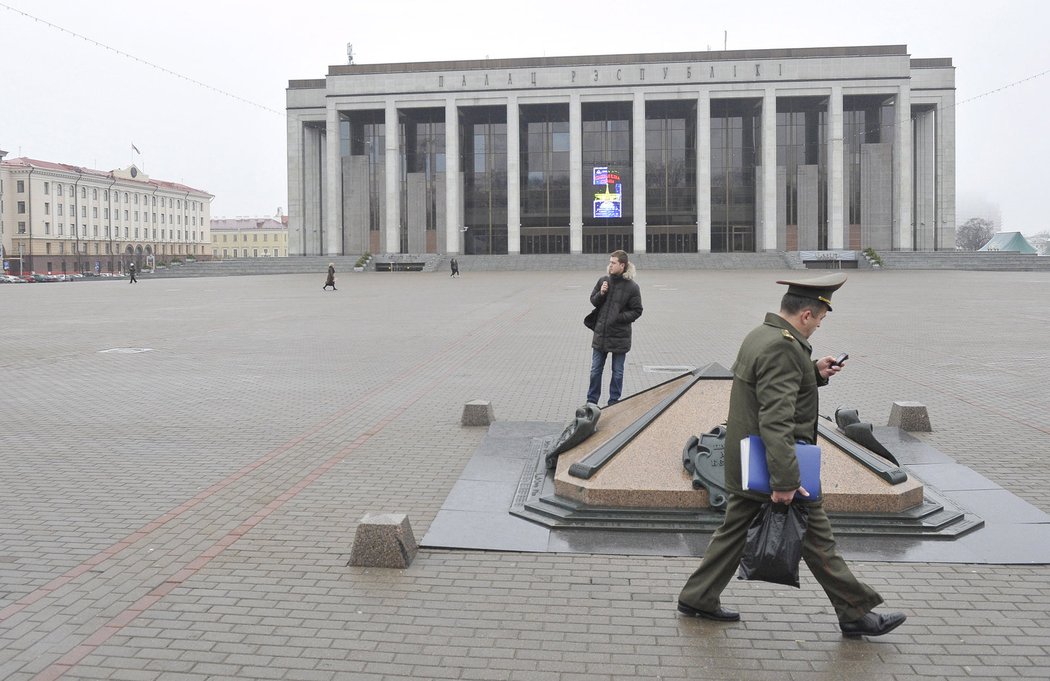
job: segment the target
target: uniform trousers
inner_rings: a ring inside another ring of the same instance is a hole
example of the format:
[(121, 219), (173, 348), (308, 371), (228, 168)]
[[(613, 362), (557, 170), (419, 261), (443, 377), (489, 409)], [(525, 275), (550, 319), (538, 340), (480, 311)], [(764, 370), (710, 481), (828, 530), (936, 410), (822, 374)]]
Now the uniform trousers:
[[(720, 595), (736, 572), (745, 547), (747, 531), (752, 521), (761, 511), (763, 502), (731, 494), (722, 526), (715, 532), (699, 567), (688, 579), (679, 596), (679, 601), (696, 609), (713, 612), (720, 606)], [(808, 512), (808, 527), (803, 542), (803, 559), (833, 605), (840, 622), (850, 622), (860, 618), (884, 601), (882, 597), (869, 586), (857, 580), (844, 561), (837, 553), (832, 529), (826, 513), (821, 504), (805, 504)]]

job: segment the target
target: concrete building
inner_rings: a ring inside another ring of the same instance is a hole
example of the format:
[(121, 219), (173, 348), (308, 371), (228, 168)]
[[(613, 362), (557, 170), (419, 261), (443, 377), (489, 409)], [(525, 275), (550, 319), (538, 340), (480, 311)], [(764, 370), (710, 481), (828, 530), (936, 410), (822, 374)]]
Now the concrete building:
[(21, 157), (0, 162), (0, 193), (3, 203), (3, 237), (4, 259), (12, 273), (122, 272), (133, 259), (141, 267), (208, 254), (211, 193), (177, 183), (152, 179), (135, 166), (109, 171), (103, 171)]
[(955, 218), (955, 90), (951, 58), (913, 59), (904, 45), (536, 58), (444, 62), (334, 65), (323, 79), (290, 81), (287, 92), (290, 255), (386, 253), (555, 253), (608, 252), (619, 247), (632, 252), (728, 252), (862, 249), (927, 250), (953, 248)]
[(211, 220), (211, 255), (213, 259), (273, 257), (284, 257), (288, 255), (288, 238), (287, 217), (279, 213), (276, 217), (256, 218), (219, 218)]

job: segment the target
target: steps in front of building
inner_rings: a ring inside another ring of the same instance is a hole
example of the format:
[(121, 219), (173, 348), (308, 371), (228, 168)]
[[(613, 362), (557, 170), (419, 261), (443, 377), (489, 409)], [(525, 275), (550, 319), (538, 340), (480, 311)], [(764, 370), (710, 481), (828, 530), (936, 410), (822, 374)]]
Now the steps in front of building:
[[(424, 272), (448, 271), (451, 258), (456, 257), (462, 271), (549, 271), (602, 270), (608, 261), (608, 254), (458, 255), (427, 254), (377, 254), (364, 271), (375, 274), (375, 263), (422, 263)], [(157, 270), (151, 277), (192, 277), (314, 273), (323, 277), (330, 262), (334, 265), (338, 275), (352, 273), (359, 256), (294, 256), (282, 258), (240, 258), (221, 261), (196, 261)], [(805, 268), (797, 253), (767, 252), (763, 253), (729, 253), (633, 254), (631, 259), (639, 270), (744, 269), (777, 270)]]
[(918, 252), (879, 252), (885, 269), (914, 270), (957, 270), (980, 271), (1050, 271), (1050, 257), (1027, 254), (1000, 252), (922, 251)]
[[(608, 254), (455, 255), (429, 254), (377, 254), (364, 272), (375, 274), (375, 263), (422, 263), (422, 272), (448, 271), (450, 258), (457, 257), (461, 271), (555, 271), (603, 270), (608, 259)], [(197, 261), (158, 270), (152, 277), (217, 276), (233, 276), (310, 273), (324, 276), (329, 263), (335, 264), (337, 275), (351, 274), (359, 256), (296, 256), (281, 258), (243, 258), (220, 261)], [(885, 252), (879, 254), (886, 270), (1045, 271), (1050, 271), (1050, 257), (1002, 252), (939, 252)], [(730, 253), (632, 254), (631, 259), (639, 270), (745, 269), (764, 270), (806, 269), (797, 252), (765, 252), (761, 253)], [(868, 269), (867, 262), (860, 262), (859, 267)]]
[[(630, 259), (639, 271), (652, 270), (731, 269), (751, 269), (768, 270), (805, 269), (797, 255), (778, 252), (763, 253), (723, 253), (631, 254)], [(455, 255), (461, 271), (558, 271), (603, 270), (608, 262), (609, 254), (532, 254), (528, 255)], [(442, 256), (441, 268), (448, 270), (450, 260), (453, 256)]]
[(329, 262), (335, 266), (337, 274), (351, 272), (359, 256), (347, 256), (313, 256), (291, 257), (249, 258), (190, 262), (180, 265), (172, 265), (165, 269), (158, 269), (151, 277), (193, 277), (312, 273), (324, 278)]

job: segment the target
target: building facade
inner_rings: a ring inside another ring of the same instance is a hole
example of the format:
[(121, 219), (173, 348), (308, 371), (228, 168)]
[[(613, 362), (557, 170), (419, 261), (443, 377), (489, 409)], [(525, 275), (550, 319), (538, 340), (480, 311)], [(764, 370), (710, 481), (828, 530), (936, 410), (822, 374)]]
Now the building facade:
[(330, 66), (325, 79), (290, 81), (287, 92), (290, 255), (350, 255), (365, 252), (503, 254), (607, 252), (619, 248), (634, 252), (734, 252), (861, 249), (928, 250), (953, 248), (955, 217), (955, 92), (952, 59), (912, 59), (904, 45)]
[(12, 273), (60, 273), (123, 272), (132, 260), (139, 267), (210, 255), (210, 193), (177, 183), (151, 179), (134, 165), (109, 172), (22, 157), (0, 162), (0, 198), (2, 202), (4, 262)]
[(258, 218), (219, 218), (211, 220), (211, 257), (218, 260), (234, 258), (283, 257), (288, 256), (288, 238), (287, 217), (280, 214), (276, 217)]

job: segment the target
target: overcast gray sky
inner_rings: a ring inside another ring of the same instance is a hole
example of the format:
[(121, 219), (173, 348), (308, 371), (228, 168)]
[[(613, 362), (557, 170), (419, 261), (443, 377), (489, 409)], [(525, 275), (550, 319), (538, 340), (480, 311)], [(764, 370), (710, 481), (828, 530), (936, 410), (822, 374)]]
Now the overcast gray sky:
[[(956, 68), (959, 222), (971, 217), (980, 204), (999, 206), (1004, 229), (1032, 233), (1046, 229), (1044, 165), (1050, 156), (1050, 73), (992, 92), (1050, 69), (1046, 32), (1050, 19), (1046, 0), (1023, 0), (974, 4), (955, 1), (809, 2), (668, 0), (581, 2), (542, 0), (514, 3), (466, 0), (403, 0), (328, 2), (301, 0), (272, 9), (260, 2), (183, 0), (173, 3), (0, 0), (0, 148), (17, 155), (108, 170), (136, 162), (153, 177), (181, 182), (214, 194), (212, 216), (267, 215), (287, 206), (285, 96), (288, 79), (323, 78), (329, 65), (345, 63), (346, 42), (353, 42), (356, 63), (363, 63), (721, 49), (727, 30), (729, 50), (906, 43), (913, 57), (952, 57)], [(175, 73), (168, 73), (23, 16), (9, 6)], [(131, 143), (142, 152), (133, 158)]]

